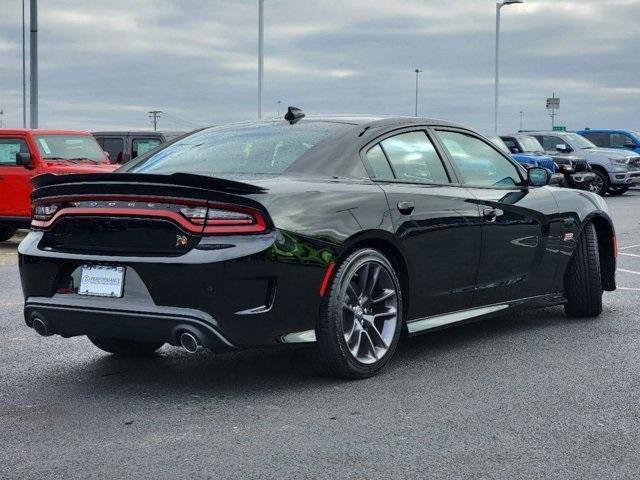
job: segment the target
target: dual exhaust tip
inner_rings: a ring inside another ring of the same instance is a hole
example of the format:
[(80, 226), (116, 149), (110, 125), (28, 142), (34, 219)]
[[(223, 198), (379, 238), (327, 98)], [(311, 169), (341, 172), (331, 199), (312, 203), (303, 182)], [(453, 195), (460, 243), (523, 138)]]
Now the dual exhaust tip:
[[(203, 349), (203, 347), (196, 336), (189, 332), (182, 332), (179, 337), (180, 344), (184, 350), (191, 354), (197, 353)], [(43, 318), (36, 316), (32, 320), (32, 328), (41, 336), (50, 336), (54, 333), (50, 324)]]

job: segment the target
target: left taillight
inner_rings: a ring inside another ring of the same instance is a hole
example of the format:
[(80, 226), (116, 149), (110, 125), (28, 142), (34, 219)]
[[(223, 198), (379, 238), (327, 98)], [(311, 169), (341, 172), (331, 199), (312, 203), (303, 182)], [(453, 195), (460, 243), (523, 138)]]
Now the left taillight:
[(223, 205), (214, 205), (207, 207), (184, 207), (180, 209), (180, 213), (191, 222), (195, 224), (204, 226), (203, 233), (207, 234), (260, 233), (265, 232), (267, 228), (266, 220), (262, 213), (258, 210), (249, 207), (221, 204)]

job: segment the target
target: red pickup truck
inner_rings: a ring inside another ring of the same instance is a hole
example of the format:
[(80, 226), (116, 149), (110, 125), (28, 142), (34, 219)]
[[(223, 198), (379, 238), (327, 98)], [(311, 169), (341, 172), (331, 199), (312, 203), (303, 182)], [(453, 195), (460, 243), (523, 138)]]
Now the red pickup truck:
[(62, 174), (73, 173), (107, 173), (112, 171), (118, 166), (110, 164), (109, 159), (91, 134), (87, 132), (37, 129), (0, 129), (0, 242), (11, 238), (18, 228), (28, 228), (31, 218), (30, 195), (32, 188), (30, 181), (34, 176), (46, 173)]

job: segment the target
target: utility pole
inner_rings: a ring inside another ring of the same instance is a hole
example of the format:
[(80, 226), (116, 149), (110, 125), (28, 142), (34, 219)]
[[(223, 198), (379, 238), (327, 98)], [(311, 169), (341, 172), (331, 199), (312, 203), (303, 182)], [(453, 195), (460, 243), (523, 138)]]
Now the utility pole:
[(23, 128), (27, 128), (26, 109), (27, 111), (26, 102), (26, 51), (25, 18), (25, 0), (22, 0), (22, 108), (23, 124)]
[(4, 127), (4, 122), (3, 118), (4, 113), (3, 109), (0, 109), (0, 128)]
[(37, 0), (30, 0), (30, 128), (38, 128), (38, 64), (37, 13)]
[(258, 119), (262, 119), (262, 97), (263, 81), (264, 59), (264, 0), (258, 0), (259, 4), (258, 45)]
[(157, 131), (157, 122), (163, 112), (159, 110), (153, 110), (148, 112), (149, 114), (149, 118), (152, 119), (154, 131)]
[(416, 75), (415, 90), (415, 117), (418, 117), (418, 91), (419, 85), (418, 81), (419, 75), (422, 71), (422, 70), (416, 68), (414, 71)]
[(281, 117), (280, 116), (280, 107), (282, 102), (283, 101), (279, 100), (275, 103), (277, 103), (277, 118)]

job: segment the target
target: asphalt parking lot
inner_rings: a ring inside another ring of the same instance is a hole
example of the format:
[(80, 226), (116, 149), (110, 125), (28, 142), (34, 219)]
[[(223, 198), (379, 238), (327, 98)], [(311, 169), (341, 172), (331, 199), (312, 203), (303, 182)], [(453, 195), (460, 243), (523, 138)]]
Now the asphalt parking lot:
[(605, 311), (598, 320), (566, 320), (560, 307), (508, 316), (416, 337), (404, 343), (390, 367), (378, 377), (358, 382), (342, 382), (316, 376), (306, 362), (305, 349), (252, 351), (218, 356), (207, 354), (190, 356), (175, 348), (165, 346), (157, 357), (143, 360), (119, 360), (96, 349), (84, 338), (39, 337), (24, 325), (14, 243), (0, 248), (0, 479), (116, 478), (325, 478), (628, 479), (640, 476), (640, 327), (638, 323), (640, 284), (640, 189), (619, 197), (607, 198), (616, 222), (620, 250), (617, 291), (605, 294)]

